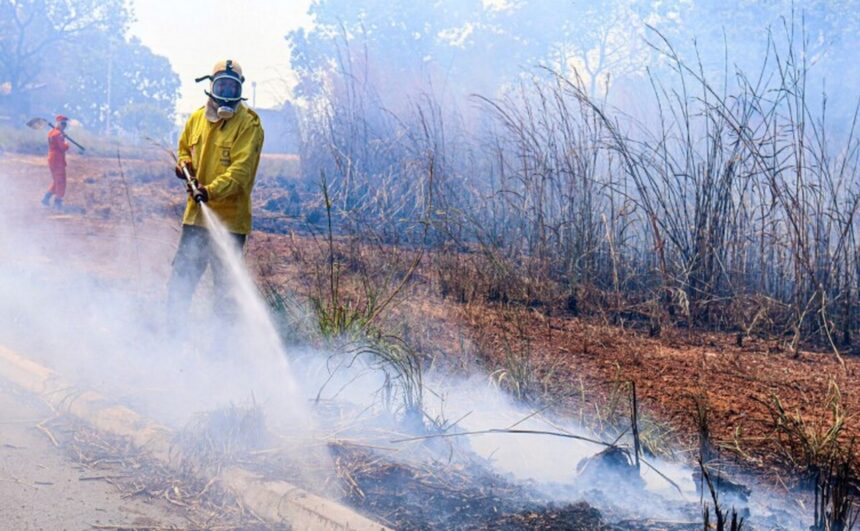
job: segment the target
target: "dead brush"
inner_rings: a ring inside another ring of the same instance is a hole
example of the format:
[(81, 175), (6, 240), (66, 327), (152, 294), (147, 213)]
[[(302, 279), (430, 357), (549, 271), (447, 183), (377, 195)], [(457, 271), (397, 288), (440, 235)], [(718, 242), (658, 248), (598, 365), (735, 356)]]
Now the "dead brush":
[(484, 260), (465, 246), (446, 242), (430, 254), (430, 261), (433, 272), (433, 280), (440, 296), (444, 299), (450, 299), (461, 304), (471, 303), (479, 299), (479, 294), (489, 291), (481, 287), (481, 269), (479, 263)]
[[(455, 110), (430, 97), (407, 113), (399, 99), (383, 101), (373, 82), (342, 65), (330, 80), (340, 87), (309, 109), (300, 161), (305, 179), (329, 172), (340, 219), (351, 219), (361, 237), (384, 231), (389, 241), (432, 247), (439, 290), (457, 301), (512, 302), (626, 320), (646, 318), (653, 337), (672, 324), (735, 332), (739, 346), (751, 335), (790, 334), (789, 349), (811, 343), (838, 351), (850, 343), (858, 328), (858, 242), (855, 229), (859, 211), (857, 118), (832, 128), (824, 111), (815, 108), (803, 24), (793, 16), (785, 22), (785, 35), (768, 31), (768, 45), (759, 68), (716, 73), (684, 58), (664, 35), (651, 28), (646, 39), (662, 66), (647, 75), (652, 94), (642, 121), (592, 95), (575, 70), (538, 71), (497, 98), (476, 96), (481, 127), (473, 131)], [(430, 240), (417, 236), (419, 225), (432, 226)], [(605, 295), (589, 301), (582, 296), (591, 290)], [(463, 257), (442, 259), (447, 252)]]
[(382, 373), (385, 381), (379, 391), (383, 402), (390, 410), (402, 413), (405, 419), (416, 424), (423, 424), (423, 364), (420, 355), (399, 337), (385, 335), (379, 330), (361, 339), (342, 344), (338, 349), (340, 356), (349, 356), (348, 367), (361, 360), (370, 369)]
[(806, 485), (812, 487), (822, 471), (829, 469), (832, 460), (845, 452), (842, 436), (848, 417), (843, 409), (841, 392), (836, 382), (831, 380), (828, 386), (828, 391), (824, 406), (830, 413), (830, 420), (806, 421), (799, 411), (789, 413), (778, 396), (772, 395), (769, 401), (763, 402), (770, 414), (774, 440), (778, 452), (783, 459), (802, 474)]
[[(725, 515), (720, 512), (716, 497), (721, 494), (725, 494), (740, 502), (747, 502), (752, 492), (750, 488), (729, 478), (720, 470), (721, 464), (718, 452), (719, 445), (712, 440), (710, 422), (710, 407), (706, 395), (704, 393), (693, 396), (693, 417), (697, 428), (699, 451), (698, 460), (699, 470), (693, 472), (693, 476), (697, 491), (702, 495), (706, 494), (705, 486), (714, 502), (715, 511), (718, 521), (726, 521)], [(706, 523), (709, 517), (707, 513), (708, 509), (706, 505), (705, 510)], [(716, 481), (713, 480), (712, 474), (716, 474)]]
[[(408, 262), (401, 271), (399, 261), (383, 260), (381, 269), (396, 269), (388, 274), (377, 270), (361, 252), (362, 244), (372, 240), (381, 241), (370, 233), (354, 237), (350, 245), (342, 246), (335, 238), (334, 200), (330, 184), (322, 172), (320, 184), (321, 195), (326, 215), (326, 230), (320, 246), (321, 255), (325, 260), (325, 267), (317, 266), (315, 271), (316, 285), (315, 294), (310, 295), (310, 322), (306, 330), (309, 340), (321, 342), (330, 353), (335, 369), (356, 367), (360, 363), (365, 368), (380, 372), (384, 378), (384, 383), (379, 391), (384, 403), (391, 409), (403, 412), (408, 419), (423, 419), (423, 357), (401, 337), (390, 331), (391, 324), (383, 319), (383, 315), (404, 290), (416, 271), (423, 256), (423, 251), (406, 254)], [(289, 308), (283, 300), (274, 298), (279, 308)], [(379, 255), (384, 249), (374, 249)]]
[(370, 320), (375, 312), (375, 294), (369, 294), (366, 303), (362, 304), (347, 300), (340, 299), (335, 302), (325, 301), (315, 297), (311, 298), (312, 309), (316, 318), (319, 332), (325, 339), (362, 336), (370, 324)]
[(860, 515), (856, 497), (857, 487), (853, 471), (856, 464), (852, 445), (849, 453), (835, 457), (828, 462), (828, 468), (820, 472), (816, 478), (815, 495), (814, 524), (810, 529), (814, 531), (845, 531), (854, 529)]
[(255, 450), (262, 448), (265, 444), (267, 433), (262, 409), (252, 401), (250, 405), (244, 406), (231, 405), (224, 408), (197, 414), (176, 434), (173, 442), (183, 459), (183, 466), (189, 470), (218, 468), (227, 463), (233, 463)]
[(710, 476), (708, 469), (700, 459), (699, 464), (699, 468), (708, 488), (713, 504), (713, 510), (716, 521), (714, 526), (711, 525), (711, 512), (707, 503), (703, 503), (703, 522), (705, 531), (709, 531), (714, 528), (718, 531), (741, 531), (744, 523), (744, 518), (739, 516), (733, 507), (730, 512), (722, 509), (719, 502), (719, 497)]
[(755, 294), (751, 295), (743, 294), (737, 294), (730, 298), (724, 310), (726, 315), (724, 320), (728, 322), (731, 328), (736, 330), (735, 341), (736, 347), (743, 348), (745, 340), (757, 334), (764, 335), (773, 334), (775, 330), (774, 323), (781, 309), (778, 303), (765, 295)]
[(830, 421), (820, 420), (809, 422), (798, 411), (790, 414), (776, 394), (765, 404), (770, 414), (777, 449), (782, 458), (801, 473), (802, 485), (814, 491), (815, 498), (813, 531), (841, 531), (853, 529), (858, 519), (857, 495), (858, 491), (856, 473), (859, 465), (855, 452), (854, 439), (846, 436), (843, 431), (849, 418), (842, 404), (842, 394), (836, 382), (831, 379), (824, 407), (830, 412)]
[[(123, 499), (135, 499), (150, 503), (167, 502), (189, 522), (183, 529), (219, 529), (270, 530), (273, 526), (264, 522), (240, 503), (214, 479), (187, 468), (177, 471), (154, 459), (144, 450), (135, 446), (129, 440), (101, 432), (72, 418), (58, 416), (48, 423), (52, 433), (59, 434), (59, 445), (67, 452), (68, 456), (89, 472), (81, 477), (81, 481), (106, 481), (120, 492)], [(103, 525), (91, 524), (92, 529), (168, 529), (141, 524), (138, 520)]]
[(262, 288), (262, 292), (268, 307), (273, 317), (273, 322), (282, 341), (287, 345), (301, 343), (310, 335), (309, 331), (311, 327), (308, 321), (306, 309), (286, 290), (270, 283), (265, 283)]
[(521, 402), (538, 402), (549, 394), (551, 383), (555, 374), (554, 367), (550, 367), (549, 370), (542, 369), (533, 361), (530, 343), (526, 342), (518, 348), (513, 347), (509, 341), (505, 340), (504, 349), (505, 354), (502, 366), (491, 372), (489, 377), (494, 385), (508, 392)]
[(527, 309), (513, 305), (502, 312), (505, 324), (513, 329), (513, 340), (509, 339), (507, 335), (503, 335), (503, 346), (504, 356), (499, 366), (490, 373), (490, 379), (494, 385), (508, 392), (520, 401), (531, 402), (536, 402), (547, 395), (555, 372), (554, 365), (546, 369), (541, 369), (541, 364), (536, 362), (529, 331), (528, 319), (526, 315)]
[(699, 459), (703, 467), (706, 466), (714, 457), (713, 443), (711, 438), (710, 427), (710, 409), (706, 396), (701, 394), (693, 397), (694, 409), (694, 419), (697, 429), (699, 449)]
[(584, 384), (580, 381), (580, 400), (583, 405), (591, 403), (591, 408), (580, 407), (580, 423), (594, 433), (611, 440), (621, 437), (631, 430), (631, 426), (635, 424), (640, 447), (643, 454), (653, 456), (672, 456), (676, 435), (674, 430), (666, 424), (661, 422), (637, 404), (635, 422), (633, 422), (633, 402), (632, 398), (633, 386), (632, 381), (620, 379), (620, 368), (616, 368), (616, 377), (611, 381), (608, 393), (602, 397), (588, 399)]

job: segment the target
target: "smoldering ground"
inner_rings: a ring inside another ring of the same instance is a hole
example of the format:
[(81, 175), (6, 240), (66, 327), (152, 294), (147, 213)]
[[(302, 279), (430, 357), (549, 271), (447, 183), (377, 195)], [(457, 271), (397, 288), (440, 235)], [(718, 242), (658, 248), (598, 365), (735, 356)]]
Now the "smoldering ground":
[[(807, 78), (807, 60), (836, 87), (850, 87), (857, 71), (848, 61), (857, 35), (854, 3), (811, 2), (806, 14), (788, 1), (738, 7), (701, 2), (596, 3), (573, 6), (568, 2), (389, 3), (381, 7), (391, 22), (367, 29), (378, 7), (371, 2), (319, 1), (313, 9), (314, 27), (291, 32), (292, 66), (300, 81), (293, 94), (308, 103), (300, 171), (308, 182), (325, 172), (341, 190), (335, 201), (370, 227), (384, 226), (386, 243), (428, 241), (426, 229), (398, 234), (396, 219), (413, 228), (434, 225), (439, 249), (477, 247), (501, 263), (505, 278), (487, 288), (485, 300), (548, 305), (565, 295), (568, 311), (625, 317), (626, 310), (652, 312), (658, 334), (664, 311), (685, 307), (686, 322), (743, 328), (749, 336), (757, 322), (792, 324), (792, 312), (772, 311), (769, 301), (797, 310), (796, 301), (820, 293), (822, 322), (830, 340), (826, 315), (844, 315), (846, 336), (856, 324), (853, 236), (857, 207), (854, 173), (857, 149), (850, 140), (844, 157), (831, 158), (830, 131), (851, 130), (855, 96), (849, 89), (818, 95), (819, 75)], [(295, 453), (344, 436), (376, 445), (398, 461), (477, 459), (487, 468), (558, 501), (585, 499), (620, 516), (701, 516), (691, 468), (649, 459), (666, 478), (646, 466), (640, 475), (594, 474), (588, 460), (605, 446), (559, 435), (599, 438), (584, 427), (514, 402), (479, 373), (465, 382), (440, 372), (423, 374), (423, 418), (403, 424), (390, 379), (372, 357), (281, 346), (249, 277), (237, 271), (243, 309), (237, 323), (212, 317), (211, 279), (204, 280), (189, 318), (167, 314), (163, 298), (178, 233), (176, 217), (135, 220), (138, 196), (119, 179), (106, 183), (114, 214), (109, 228), (78, 212), (56, 215), (37, 208), (39, 172), (16, 167), (0, 199), (0, 341), (193, 437), (231, 429), (231, 404), (258, 404), (271, 430), (296, 439)], [(140, 125), (120, 120), (119, 95), (156, 103), (165, 131), (171, 128), (176, 83), (166, 58), (151, 68), (112, 67), (125, 50), (149, 53), (123, 38), (106, 45), (107, 33), (62, 38), (69, 58), (106, 49), (98, 71), (69, 62), (62, 76), (44, 68), (33, 84), (3, 84), (17, 113), (74, 104), (87, 126), (110, 134), (119, 122), (126, 133)], [(758, 487), (750, 506), (754, 519), (793, 506), (793, 497), (756, 501), (766, 490)], [(472, 277), (442, 267), (451, 294), (469, 302)], [(820, 333), (816, 312), (802, 311), (792, 344)], [(9, 65), (45, 66), (50, 63), (15, 59), (36, 49), (4, 49)], [(97, 87), (73, 92), (37, 89), (22, 99), (17, 91), (42, 86)], [(139, 91), (143, 79), (169, 78), (160, 92)], [(808, 284), (811, 271), (834, 272), (829, 286)], [(168, 176), (163, 189), (181, 199), (183, 189)], [(822, 161), (798, 174), (780, 168), (805, 167), (792, 159)], [(809, 201), (779, 201), (775, 191), (784, 189)], [(771, 173), (763, 145), (771, 146), (778, 171)], [(7, 19), (9, 35), (33, 36)], [(480, 93), (476, 109), (461, 96)], [(557, 435), (512, 433), (511, 429), (552, 432)], [(164, 333), (169, 326), (181, 330), (180, 339)], [(117, 17), (114, 33), (122, 36), (123, 17)], [(821, 268), (801, 258), (821, 257)], [(532, 267), (537, 256), (550, 267)], [(824, 107), (837, 123), (824, 121)], [(630, 447), (627, 433), (617, 442)]]
[[(256, 293), (247, 293), (251, 282), (246, 272), (232, 283), (246, 290), (247, 301), (238, 293), (238, 318), (225, 323), (211, 310), (214, 302), (211, 272), (203, 278), (189, 316), (169, 315), (165, 296), (178, 234), (178, 221), (134, 214), (142, 209), (139, 198), (131, 197), (129, 216), (116, 215), (106, 222), (91, 214), (97, 205), (71, 200), (80, 209), (71, 213), (38, 208), (31, 200), (41, 178), (41, 168), (30, 161), (22, 165), (7, 161), (12, 172), (3, 176), (9, 190), (3, 201), (2, 265), (0, 269), (0, 305), (4, 323), (0, 336), (2, 344), (51, 367), (80, 388), (94, 390), (164, 424), (180, 435), (177, 442), (208, 458), (213, 444), (224, 449), (238, 445), (248, 450), (272, 443), (260, 433), (290, 433), (290, 444), (302, 458), (294, 479), (311, 488), (320, 484), (320, 471), (333, 468), (324, 447), (307, 444), (317, 432), (304, 399), (300, 396), (278, 338)], [(71, 160), (73, 171), (112, 174), (104, 168), (116, 165), (116, 160), (83, 161)], [(96, 186), (114, 186), (122, 192), (123, 181), (118, 175), (100, 180)], [(251, 412), (243, 419), (256, 421), (250, 426), (237, 426), (238, 417), (217, 412)], [(104, 178), (76, 176), (72, 194), (82, 194), (83, 181)], [(163, 180), (159, 185), (184, 196), (178, 182)], [(161, 162), (160, 169), (169, 172), (169, 165)]]
[[(436, 371), (424, 374), (424, 422), (404, 425), (399, 407), (385, 398), (386, 375), (375, 369), (372, 358), (295, 346), (284, 348), (271, 324), (270, 317), (246, 270), (237, 267), (232, 283), (238, 284), (240, 315), (236, 322), (220, 323), (211, 310), (213, 281), (207, 276), (201, 283), (189, 317), (177, 324), (183, 332), (178, 338), (166, 332), (174, 327), (164, 301), (171, 261), (178, 235), (172, 220), (147, 220), (133, 224), (119, 221), (108, 227), (88, 224), (86, 216), (57, 215), (34, 206), (32, 179), (39, 179), (37, 166), (5, 177), (10, 191), (3, 197), (0, 278), (0, 338), (3, 344), (50, 366), (83, 387), (95, 389), (181, 432), (218, 437), (211, 430), (232, 431), (230, 407), (259, 405), (266, 427), (281, 438), (257, 444), (278, 445), (301, 456), (307, 470), (297, 472), (304, 484), (323, 484), (335, 468), (324, 443), (348, 439), (381, 448), (386, 459), (404, 463), (437, 463), (443, 467), (477, 465), (531, 491), (533, 496), (561, 503), (588, 501), (615, 519), (630, 518), (693, 520), (698, 516), (698, 498), (690, 467), (652, 459), (656, 472), (645, 466), (641, 486), (623, 474), (605, 474), (598, 482), (579, 466), (606, 446), (557, 436), (504, 432), (510, 428), (600, 438), (574, 423), (516, 403), (480, 373), (467, 380)], [(773, 518), (772, 501), (761, 490), (749, 505), (754, 515)], [(222, 342), (222, 332), (227, 326), (238, 340)]]

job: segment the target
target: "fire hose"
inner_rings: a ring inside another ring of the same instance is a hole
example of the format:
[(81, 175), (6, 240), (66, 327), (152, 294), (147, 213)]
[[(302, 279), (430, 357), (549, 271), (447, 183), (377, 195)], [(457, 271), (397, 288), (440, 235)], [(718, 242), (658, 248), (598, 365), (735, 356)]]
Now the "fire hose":
[(201, 204), (199, 203), (203, 202), (204, 195), (200, 188), (196, 179), (192, 177), (185, 162), (184, 161), (179, 163), (180, 167), (181, 168), (187, 184), (192, 196), (196, 203)]

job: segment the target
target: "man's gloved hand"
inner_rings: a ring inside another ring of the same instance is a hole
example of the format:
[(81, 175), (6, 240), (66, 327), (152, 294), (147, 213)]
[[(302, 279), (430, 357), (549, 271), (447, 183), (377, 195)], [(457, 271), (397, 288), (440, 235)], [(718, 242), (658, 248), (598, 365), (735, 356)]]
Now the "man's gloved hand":
[(206, 188), (202, 186), (198, 186), (198, 194), (194, 198), (198, 203), (202, 202), (204, 203), (208, 202), (209, 198), (208, 192)]
[(175, 171), (176, 177), (182, 180), (186, 179), (185, 175), (183, 171), (183, 166), (188, 169), (189, 173), (192, 178), (196, 178), (196, 173), (191, 162), (181, 161), (175, 165)]
[(193, 188), (191, 184), (188, 184), (186, 188), (188, 193), (197, 203), (204, 202), (208, 202), (209, 198), (208, 192), (204, 186), (200, 185), (198, 180), (196, 178), (192, 178)]

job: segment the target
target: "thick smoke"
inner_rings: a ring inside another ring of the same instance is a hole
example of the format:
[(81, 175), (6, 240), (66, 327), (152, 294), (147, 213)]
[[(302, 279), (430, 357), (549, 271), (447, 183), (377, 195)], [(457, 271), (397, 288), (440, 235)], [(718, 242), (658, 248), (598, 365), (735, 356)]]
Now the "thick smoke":
[[(5, 178), (0, 207), (0, 342), (52, 367), (83, 386), (92, 387), (178, 430), (199, 413), (251, 401), (261, 405), (272, 430), (312, 443), (342, 434), (347, 423), (351, 434), (395, 450), (395, 459), (431, 458), (477, 456), (489, 469), (529, 485), (557, 502), (587, 500), (620, 516), (677, 519), (697, 513), (697, 494), (690, 467), (655, 459), (643, 469), (644, 489), (628, 488), (624, 477), (607, 476), (600, 485), (580, 465), (603, 449), (603, 445), (554, 436), (494, 432), (430, 440), (391, 442), (423, 434), (408, 429), (389, 410), (378, 392), (386, 385), (384, 376), (358, 361), (331, 374), (333, 353), (283, 347), (260, 296), (240, 261), (231, 260), (232, 279), (241, 310), (239, 323), (222, 323), (211, 313), (211, 280), (203, 279), (189, 318), (182, 318), (183, 337), (179, 340), (165, 332), (181, 317), (168, 314), (164, 300), (171, 259), (178, 239), (178, 223), (148, 220), (141, 226), (121, 221), (108, 231), (38, 211), (32, 189), (23, 181), (37, 178), (37, 171), (21, 171)], [(523, 13), (501, 7), (483, 12), (487, 19), (471, 26), (447, 22), (437, 29), (448, 44), (443, 55), (427, 49), (417, 58), (429, 64), (413, 71), (413, 53), (432, 12), (420, 12), (397, 39), (369, 42), (370, 55), (362, 55), (346, 78), (363, 82), (356, 104), (355, 87), (347, 83), (329, 97), (345, 97), (355, 108), (338, 108), (336, 101), (317, 116), (321, 130), (333, 131), (357, 183), (355, 205), (375, 213), (366, 190), (382, 189), (389, 218), (419, 217), (427, 204), (422, 194), (453, 193), (468, 197), (456, 177), (469, 174), (495, 179), (495, 166), (473, 163), (484, 147), (462, 130), (504, 127), (462, 97), (476, 90), (492, 98), (518, 92), (518, 82), (538, 63), (560, 71), (587, 66), (590, 49), (573, 44), (558, 49), (545, 41), (539, 50), (525, 46), (567, 11), (536, 8), (533, 1)], [(591, 438), (595, 436), (569, 420), (552, 418), (515, 403), (481, 374), (465, 381), (440, 372), (425, 375), (426, 417), (458, 422), (446, 433), (475, 432), (511, 428), (562, 433)], [(641, 64), (613, 85), (597, 74), (582, 80), (588, 90), (647, 124), (656, 118), (641, 105), (651, 87), (647, 69), (672, 74), (674, 66), (643, 43), (645, 21), (655, 24), (685, 45), (684, 54), (693, 64), (697, 52), (682, 24), (710, 18), (708, 9), (693, 13), (623, 9), (612, 3), (623, 17), (599, 22), (616, 29), (605, 34), (625, 42), (613, 48), (625, 58), (636, 58)], [(317, 399), (340, 402), (351, 417), (337, 425), (316, 417), (313, 406)], [(750, 506), (754, 517), (791, 509), (788, 502), (772, 499), (759, 488)], [(344, 160), (325, 161), (333, 139), (322, 137), (317, 155), (330, 175), (342, 173)], [(719, 71), (724, 53), (712, 37), (703, 62), (709, 72)], [(751, 49), (733, 41), (733, 55), (758, 56), (768, 42), (764, 38)], [(821, 43), (815, 48), (825, 65), (839, 64), (838, 58)], [(395, 113), (420, 115), (422, 128), (405, 125)], [(504, 216), (498, 219), (499, 232), (519, 229)], [(227, 327), (237, 339), (222, 344), (217, 337)], [(404, 182), (373, 180), (381, 175), (402, 175)], [(424, 188), (426, 168), (439, 172)], [(319, 51), (311, 38), (303, 51)], [(308, 88), (308, 103), (320, 103)], [(361, 137), (354, 130), (372, 131), (374, 135)], [(373, 186), (362, 187), (363, 171)], [(568, 36), (585, 33), (567, 26)], [(345, 46), (335, 39), (321, 44)], [(321, 59), (307, 66), (331, 64)], [(820, 35), (829, 28), (812, 28)], [(498, 6), (527, 4), (499, 2)]]
[[(214, 344), (215, 330), (226, 325), (217, 321), (211, 310), (211, 283), (207, 277), (202, 283), (190, 317), (168, 315), (164, 297), (172, 258), (178, 237), (178, 227), (161, 222), (135, 227), (123, 219), (113, 219), (109, 226), (91, 227), (85, 218), (37, 210), (31, 193), (16, 188), (14, 179), (7, 179), (12, 187), (5, 196), (3, 214), (2, 309), (6, 321), (1, 337), (5, 343), (56, 368), (64, 374), (115, 397), (134, 402), (146, 413), (176, 428), (197, 411), (250, 400), (252, 394), (263, 403), (277, 394), (296, 392), (282, 351), (265, 319), (260, 319), (261, 302), (251, 299), (256, 306), (243, 308), (244, 319), (233, 333), (243, 340), (230, 343), (230, 352)], [(301, 418), (307, 409), (297, 406), (282, 410)], [(178, 340), (167, 332), (175, 327), (184, 331)], [(35, 168), (22, 176), (33, 179), (39, 170)]]
[[(498, 433), (392, 442), (426, 434), (420, 430), (409, 431), (379, 397), (385, 378), (360, 360), (333, 371), (333, 354), (294, 347), (285, 350), (249, 274), (237, 256), (228, 258), (240, 311), (239, 322), (230, 324), (238, 338), (226, 349), (212, 341), (213, 330), (222, 325), (211, 313), (211, 281), (204, 279), (187, 323), (189, 333), (177, 341), (168, 333), (165, 292), (177, 231), (168, 224), (141, 239), (133, 226), (117, 226), (110, 237), (67, 219), (34, 210), (32, 194), (9, 178), (10, 187), (2, 200), (2, 262), (0, 268), (0, 342), (52, 367), (81, 386), (93, 388), (179, 430), (198, 413), (252, 401), (261, 405), (271, 430), (305, 441), (295, 452), (320, 447), (315, 442), (349, 434), (373, 444), (391, 448), (393, 460), (478, 460), (487, 468), (530, 487), (557, 502), (589, 501), (619, 517), (678, 519), (689, 517), (697, 499), (690, 467), (653, 459), (655, 470), (643, 468), (644, 489), (627, 487), (625, 478), (608, 476), (599, 483), (579, 470), (581, 463), (601, 451), (603, 446), (579, 440), (542, 435)], [(434, 371), (424, 377), (426, 418), (449, 422), (448, 434), (512, 428), (596, 437), (581, 427), (516, 404), (481, 374), (466, 380)], [(336, 422), (315, 417), (311, 403), (337, 401), (347, 413)], [(331, 469), (323, 454), (308, 469)], [(751, 509), (766, 515), (764, 503), (754, 500)], [(22, 173), (33, 178), (36, 168)]]

